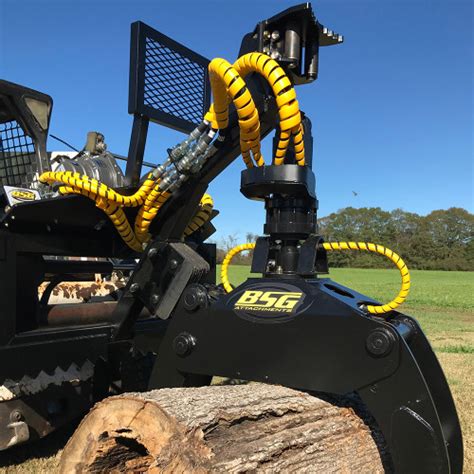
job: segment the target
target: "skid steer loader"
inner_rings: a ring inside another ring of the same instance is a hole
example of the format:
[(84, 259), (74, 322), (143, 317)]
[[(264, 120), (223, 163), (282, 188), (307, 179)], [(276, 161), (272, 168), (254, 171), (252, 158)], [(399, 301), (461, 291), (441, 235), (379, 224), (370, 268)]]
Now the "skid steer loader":
[[(211, 61), (143, 23), (132, 23), (129, 112), (134, 118), (125, 172), (103, 148), (50, 162), (45, 148), (53, 100), (48, 95), (5, 81), (0, 81), (0, 317), (0, 450), (43, 437), (75, 417), (81, 416), (97, 401), (113, 393), (154, 388), (208, 385), (214, 375), (271, 383), (304, 390), (341, 394), (357, 392), (375, 419), (387, 443), (397, 472), (461, 472), (463, 460), (461, 432), (451, 393), (442, 370), (420, 326), (413, 318), (398, 311), (410, 288), (409, 271), (400, 256), (381, 245), (362, 242), (327, 242), (317, 233), (315, 179), (312, 169), (311, 119), (299, 109), (295, 88), (317, 79), (320, 48), (343, 43), (342, 36), (321, 25), (308, 3), (290, 8), (257, 24), (242, 40), (237, 62), (232, 64), (220, 58)], [(243, 244), (230, 251), (222, 265), (222, 285), (216, 285), (216, 248), (204, 241), (213, 234), (214, 203), (206, 191), (208, 184), (241, 154), (246, 166), (241, 176), (241, 192), (247, 198), (263, 202), (267, 213), (263, 236), (253, 244)], [(400, 268), (402, 291), (385, 305), (319, 275), (327, 273), (327, 251), (367, 251), (382, 254)], [(125, 260), (130, 267), (123, 286), (78, 304), (53, 304), (53, 291), (64, 281), (91, 281), (94, 274), (109, 275)], [(150, 123), (169, 127), (187, 134), (153, 169), (142, 176), (144, 151)], [(252, 271), (261, 275), (233, 288), (226, 273), (234, 254), (253, 248)], [(272, 157), (263, 157), (259, 141), (275, 130)]]

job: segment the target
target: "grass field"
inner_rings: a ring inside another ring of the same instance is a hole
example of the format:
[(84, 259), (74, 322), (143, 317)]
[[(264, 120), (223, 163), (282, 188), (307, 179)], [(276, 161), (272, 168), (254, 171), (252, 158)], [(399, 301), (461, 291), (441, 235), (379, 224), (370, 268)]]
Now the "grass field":
[[(465, 448), (465, 472), (474, 472), (474, 411), (472, 374), (474, 373), (474, 273), (458, 272), (412, 271), (412, 291), (402, 311), (415, 317), (421, 324), (432, 344), (445, 371), (453, 393), (462, 424)], [(0, 456), (0, 472), (54, 472), (62, 447), (70, 434), (69, 428), (31, 446), (21, 447)], [(397, 270), (333, 269), (330, 276), (333, 280), (382, 301), (389, 301), (398, 290), (399, 278)], [(240, 283), (248, 276), (249, 268), (245, 266), (233, 266), (230, 270), (230, 280), (234, 285)]]

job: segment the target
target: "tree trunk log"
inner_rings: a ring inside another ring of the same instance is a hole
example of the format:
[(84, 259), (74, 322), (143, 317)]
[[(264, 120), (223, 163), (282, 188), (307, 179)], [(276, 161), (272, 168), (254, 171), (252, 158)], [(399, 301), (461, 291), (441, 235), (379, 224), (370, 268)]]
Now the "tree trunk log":
[(367, 424), (368, 416), (357, 408), (356, 404), (330, 401), (284, 387), (260, 384), (249, 384), (188, 388), (164, 389), (141, 393), (130, 393), (109, 398), (97, 404), (84, 419), (64, 449), (60, 463), (61, 473), (104, 472), (233, 472), (259, 471), (264, 472), (355, 472), (372, 473), (390, 470), (381, 435)]

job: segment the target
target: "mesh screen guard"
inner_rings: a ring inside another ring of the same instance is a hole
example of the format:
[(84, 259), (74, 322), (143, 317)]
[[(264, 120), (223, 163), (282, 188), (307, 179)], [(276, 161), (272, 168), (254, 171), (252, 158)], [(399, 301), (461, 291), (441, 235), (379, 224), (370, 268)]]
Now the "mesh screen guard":
[(187, 133), (200, 123), (210, 104), (210, 90), (207, 67), (209, 60), (141, 22), (134, 22), (132, 26), (129, 99), (129, 113), (142, 115), (159, 124)]
[(31, 181), (36, 170), (36, 160), (34, 144), (32, 138), (27, 135), (19, 123), (14, 120), (9, 122), (0, 123), (0, 185), (21, 186), (26, 187)]

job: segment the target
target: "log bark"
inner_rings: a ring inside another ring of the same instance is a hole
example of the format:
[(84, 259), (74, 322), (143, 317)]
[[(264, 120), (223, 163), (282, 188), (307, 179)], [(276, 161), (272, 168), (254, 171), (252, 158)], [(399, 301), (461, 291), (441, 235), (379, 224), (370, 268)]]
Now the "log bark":
[(292, 472), (352, 472), (375, 473), (390, 470), (390, 463), (380, 434), (371, 425), (370, 417), (352, 401), (329, 400), (283, 387), (261, 384), (250, 384), (189, 388), (163, 389), (140, 393), (129, 393), (109, 398), (97, 404), (84, 419), (65, 447), (60, 462), (60, 473), (148, 472), (152, 473), (171, 472)]

